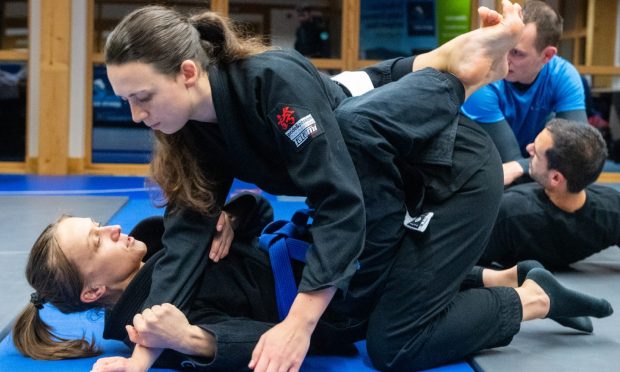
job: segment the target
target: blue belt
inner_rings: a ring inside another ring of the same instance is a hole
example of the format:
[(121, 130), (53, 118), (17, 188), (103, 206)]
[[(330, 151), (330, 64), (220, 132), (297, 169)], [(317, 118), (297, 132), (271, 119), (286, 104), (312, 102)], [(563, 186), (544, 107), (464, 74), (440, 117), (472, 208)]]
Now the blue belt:
[(283, 220), (274, 221), (265, 227), (259, 239), (259, 247), (268, 252), (275, 281), (276, 299), (280, 321), (287, 316), (294, 299), (298, 292), (294, 277), (291, 262), (291, 258), (306, 263), (306, 253), (311, 243), (301, 239), (308, 236), (308, 223), (312, 210), (308, 209), (302, 209), (295, 212), (292, 216), (291, 221)]

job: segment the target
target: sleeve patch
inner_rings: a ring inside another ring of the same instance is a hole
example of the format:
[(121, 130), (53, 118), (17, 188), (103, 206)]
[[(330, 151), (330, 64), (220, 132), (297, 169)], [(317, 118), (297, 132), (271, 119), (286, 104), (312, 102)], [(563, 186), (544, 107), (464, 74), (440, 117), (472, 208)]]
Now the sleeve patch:
[(278, 129), (282, 133), (299, 149), (304, 143), (322, 133), (322, 130), (310, 112), (306, 108), (284, 104), (279, 104), (272, 112), (270, 116), (272, 121), (276, 124)]

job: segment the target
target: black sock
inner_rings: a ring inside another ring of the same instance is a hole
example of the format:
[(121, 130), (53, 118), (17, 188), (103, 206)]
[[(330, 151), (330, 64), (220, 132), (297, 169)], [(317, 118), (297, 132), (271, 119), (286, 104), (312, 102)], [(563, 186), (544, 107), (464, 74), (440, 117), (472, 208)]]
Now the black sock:
[(550, 308), (547, 318), (561, 318), (585, 316), (593, 316), (599, 318), (608, 316), (613, 313), (613, 309), (610, 303), (606, 300), (601, 298), (597, 298), (563, 287), (549, 271), (539, 268), (535, 268), (530, 271), (526, 278), (534, 281), (546, 292), (550, 299)]
[(557, 317), (549, 318), (552, 320), (563, 326), (587, 333), (593, 333), (593, 325), (590, 317), (586, 316), (579, 316), (577, 317)]
[(517, 263), (518, 286), (521, 286), (525, 280), (529, 271), (530, 271), (535, 268), (544, 268), (544, 266), (539, 262), (535, 260), (527, 260), (525, 261), (521, 261)]
[[(550, 319), (558, 323), (563, 326), (584, 332), (591, 333), (593, 332), (593, 325), (591, 319), (586, 316), (580, 316), (578, 317), (555, 317)], [(535, 260), (525, 260), (517, 263), (518, 286), (522, 285), (530, 271), (536, 268), (544, 268), (544, 266), (539, 262)]]

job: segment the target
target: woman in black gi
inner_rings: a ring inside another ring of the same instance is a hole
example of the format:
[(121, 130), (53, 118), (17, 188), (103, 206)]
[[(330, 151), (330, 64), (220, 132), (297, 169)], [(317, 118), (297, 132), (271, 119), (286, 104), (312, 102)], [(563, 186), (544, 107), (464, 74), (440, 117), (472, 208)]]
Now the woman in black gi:
[[(278, 321), (273, 275), (267, 254), (257, 246), (256, 236), (273, 217), (271, 206), (262, 198), (245, 193), (227, 203), (223, 210), (235, 217), (235, 238), (230, 254), (220, 263), (209, 263), (195, 285), (195, 294), (189, 302), (186, 318), (174, 305), (156, 305), (140, 314), (153, 280), (155, 266), (166, 257), (160, 241), (164, 230), (161, 217), (148, 218), (139, 223), (129, 235), (123, 234), (118, 225), (101, 226), (90, 218), (64, 216), (44, 230), (33, 246), (27, 263), (26, 278), (35, 291), (30, 303), (16, 321), (13, 333), (14, 344), (21, 353), (35, 359), (55, 360), (95, 356), (99, 351), (94, 341), (61, 339), (41, 318), (38, 310), (48, 302), (66, 314), (92, 309), (106, 308), (104, 338), (128, 341), (126, 325), (134, 323), (144, 340), (169, 350), (158, 358), (156, 366), (179, 369), (190, 367), (208, 370), (235, 371), (247, 368), (248, 358), (260, 336)], [(351, 350), (352, 342), (364, 335), (363, 330), (356, 330), (341, 313), (328, 312), (319, 324), (312, 342), (311, 352), (334, 353)], [(295, 273), (298, 280), (301, 275), (302, 263), (295, 263)], [(113, 358), (101, 360), (94, 370), (98, 370), (104, 362)], [(187, 218), (190, 210), (174, 218)]]
[[(363, 323), (368, 322), (368, 352), (377, 368), (425, 368), (461, 357), (479, 349), (507, 343), (530, 313), (521, 308), (519, 295), (512, 288), (482, 293), (471, 291), (458, 293), (459, 285), (479, 257), (495, 217), (502, 190), (502, 176), (498, 155), (484, 133), (470, 123), (459, 123), (458, 112), (464, 98), (480, 86), (502, 77), (507, 70), (505, 55), (516, 42), (523, 27), (518, 6), (504, 0), (504, 17), (487, 9), (480, 12), (486, 27), (460, 36), (432, 52), (416, 58), (409, 74), (400, 74), (402, 60), (389, 61), (367, 71), (374, 86), (383, 86), (359, 97), (349, 97), (347, 89), (319, 73), (305, 58), (292, 51), (268, 50), (261, 45), (238, 38), (225, 20), (210, 11), (190, 18), (161, 7), (145, 7), (127, 15), (108, 37), (105, 54), (108, 76), (116, 94), (129, 101), (134, 119), (154, 129), (157, 142), (151, 166), (153, 180), (161, 187), (167, 200), (166, 229), (163, 240), (166, 257), (154, 267), (157, 274), (144, 308), (170, 301), (183, 311), (208, 258), (199, 252), (213, 240), (215, 227), (228, 223), (220, 211), (234, 177), (252, 183), (272, 194), (305, 196), (315, 212), (311, 233), (313, 242), (295, 299), (286, 318), (264, 334), (254, 350), (248, 366), (257, 370), (297, 370), (306, 354), (312, 332), (328, 304)], [(211, 217), (179, 219), (173, 216), (186, 208)], [(152, 360), (156, 354), (150, 352), (138, 360)], [(456, 344), (446, 352), (445, 339)]]

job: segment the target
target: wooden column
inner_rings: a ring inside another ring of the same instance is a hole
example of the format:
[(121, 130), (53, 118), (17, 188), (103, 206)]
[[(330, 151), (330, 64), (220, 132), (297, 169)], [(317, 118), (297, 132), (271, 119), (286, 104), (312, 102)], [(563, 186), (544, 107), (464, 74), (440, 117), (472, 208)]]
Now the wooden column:
[[(616, 30), (617, 0), (589, 0), (588, 5), (587, 36), (586, 41), (586, 59), (585, 64), (589, 66), (614, 66), (615, 40)], [(611, 84), (611, 77), (599, 77), (593, 80), (593, 87), (609, 87)]]
[(217, 12), (222, 15), (228, 16), (229, 10), (229, 1), (227, 0), (212, 0), (211, 3), (211, 10)]
[(41, 1), (41, 30), (40, 79), (39, 92), (40, 100), (39, 135), (39, 151), (37, 169), (38, 174), (60, 175), (67, 174), (68, 170), (69, 144), (69, 112), (70, 90), (70, 56), (71, 34), (71, 0), (56, 0), (54, 1)]
[(343, 70), (355, 70), (361, 67), (363, 63), (359, 62), (359, 46), (360, 42), (359, 38), (360, 30), (360, 0), (342, 0), (343, 23), (342, 27), (341, 54), (341, 58), (343, 62), (342, 66)]

